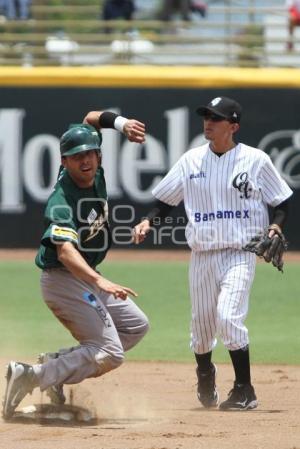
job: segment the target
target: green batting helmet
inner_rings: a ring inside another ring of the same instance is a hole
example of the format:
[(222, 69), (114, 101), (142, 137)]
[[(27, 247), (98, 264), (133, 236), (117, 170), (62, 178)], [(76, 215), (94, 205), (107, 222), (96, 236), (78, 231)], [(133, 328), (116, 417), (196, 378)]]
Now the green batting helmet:
[(60, 140), (60, 148), (61, 156), (70, 156), (78, 153), (91, 150), (96, 150), (100, 152), (101, 150), (102, 137), (100, 132), (97, 131), (94, 127), (90, 125), (80, 124), (73, 124), (75, 125), (70, 125), (69, 129), (63, 134)]

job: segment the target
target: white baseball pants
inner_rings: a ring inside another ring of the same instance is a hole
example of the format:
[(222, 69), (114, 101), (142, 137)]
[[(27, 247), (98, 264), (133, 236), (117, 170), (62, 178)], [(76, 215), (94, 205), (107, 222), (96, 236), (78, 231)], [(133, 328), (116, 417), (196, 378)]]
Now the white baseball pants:
[(247, 329), (244, 324), (248, 309), (249, 295), (255, 272), (256, 255), (240, 250), (229, 248), (215, 251), (199, 252), (192, 251), (189, 272), (190, 291), (192, 312), (191, 325), (191, 347), (195, 353), (201, 354), (209, 352), (214, 348), (217, 342), (217, 335), (221, 338), (225, 347), (232, 351), (245, 347), (249, 342)]

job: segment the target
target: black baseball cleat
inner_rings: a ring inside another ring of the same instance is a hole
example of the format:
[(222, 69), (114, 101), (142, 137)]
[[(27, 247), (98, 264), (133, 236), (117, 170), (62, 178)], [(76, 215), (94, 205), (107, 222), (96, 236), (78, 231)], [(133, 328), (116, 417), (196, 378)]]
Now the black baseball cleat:
[(33, 390), (37, 385), (37, 379), (33, 370), (32, 366), (27, 364), (13, 361), (8, 364), (6, 376), (7, 382), (4, 400), (3, 405), (3, 418), (6, 420), (10, 419), (13, 415), (15, 410), (24, 397), (29, 393), (31, 394)]
[(202, 405), (206, 408), (216, 407), (219, 402), (219, 395), (216, 389), (215, 379), (217, 370), (215, 365), (211, 363), (211, 367), (209, 371), (205, 373), (200, 373), (197, 367), (196, 372), (198, 380), (197, 393), (198, 398)]
[[(47, 396), (49, 397), (52, 404), (61, 405), (62, 405), (66, 402), (66, 398), (63, 391), (63, 384), (58, 384), (60, 385), (54, 385), (47, 388), (46, 391)], [(43, 353), (39, 354), (38, 359), (38, 363), (42, 364), (52, 359), (55, 359), (59, 357), (59, 353), (56, 352), (52, 353), (48, 352), (50, 353)]]
[(248, 410), (255, 409), (258, 405), (258, 403), (253, 386), (250, 384), (239, 384), (235, 382), (233, 388), (228, 395), (228, 399), (220, 404), (219, 409), (224, 411), (237, 410)]

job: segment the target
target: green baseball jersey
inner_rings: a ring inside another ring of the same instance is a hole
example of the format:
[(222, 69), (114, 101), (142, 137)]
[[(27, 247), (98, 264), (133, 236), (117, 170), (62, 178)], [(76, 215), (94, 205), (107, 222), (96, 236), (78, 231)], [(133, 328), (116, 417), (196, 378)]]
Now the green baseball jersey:
[(63, 169), (55, 186), (53, 191), (48, 200), (44, 215), (45, 229), (36, 258), (36, 264), (40, 269), (49, 268), (61, 267), (63, 266), (57, 257), (56, 245), (65, 242), (72, 242), (77, 249), (89, 265), (94, 268), (103, 260), (111, 244), (111, 235), (108, 220), (108, 214), (107, 193), (103, 169), (100, 167), (96, 173), (94, 185), (90, 188), (79, 188), (74, 182), (67, 171)]

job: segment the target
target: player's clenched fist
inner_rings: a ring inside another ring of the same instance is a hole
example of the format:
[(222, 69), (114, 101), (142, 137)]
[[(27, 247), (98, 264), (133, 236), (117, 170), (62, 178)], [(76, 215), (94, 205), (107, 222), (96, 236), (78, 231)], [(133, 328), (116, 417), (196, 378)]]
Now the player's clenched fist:
[(135, 226), (132, 233), (133, 237), (133, 242), (136, 244), (138, 244), (144, 241), (148, 232), (149, 232), (151, 227), (150, 225), (150, 221), (147, 219), (146, 219), (142, 221), (142, 222)]
[(143, 143), (145, 140), (145, 124), (134, 119), (128, 119), (125, 123), (123, 129), (124, 134), (125, 134), (129, 141), (139, 143)]
[(90, 111), (85, 117), (83, 123), (91, 125), (97, 129), (104, 129), (108, 128), (117, 130), (125, 135), (129, 141), (137, 143), (143, 143), (145, 140), (145, 124), (135, 119), (129, 119), (115, 113), (111, 111)]

